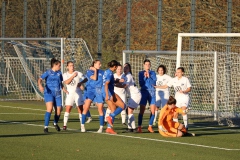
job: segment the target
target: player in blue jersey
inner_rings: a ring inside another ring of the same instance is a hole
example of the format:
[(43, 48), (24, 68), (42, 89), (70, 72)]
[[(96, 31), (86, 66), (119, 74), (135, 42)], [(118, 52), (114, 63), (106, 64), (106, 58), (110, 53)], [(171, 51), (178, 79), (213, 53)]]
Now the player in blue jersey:
[(87, 70), (86, 77), (88, 80), (86, 83), (84, 95), (85, 100), (83, 108), (82, 119), (81, 128), (81, 132), (86, 132), (85, 127), (85, 123), (86, 115), (89, 110), (90, 106), (92, 102), (95, 102), (98, 108), (100, 124), (100, 127), (98, 131), (96, 132), (101, 133), (102, 133), (104, 122), (103, 105), (104, 101), (102, 93), (103, 79), (104, 70), (100, 70), (101, 64), (102, 63), (98, 60), (94, 60), (91, 67), (88, 71)]
[[(108, 63), (109, 70), (108, 68), (104, 73), (103, 80), (103, 94), (105, 98), (105, 100), (109, 107), (110, 107), (111, 113), (106, 119), (108, 123), (108, 126), (105, 133), (116, 134), (116, 132), (112, 129), (115, 116), (116, 116), (122, 112), (122, 110), (126, 109), (126, 105), (116, 93), (114, 93), (114, 84), (119, 82), (119, 78), (117, 81), (114, 80), (113, 71), (116, 71), (117, 67), (119, 64), (115, 59)], [(124, 82), (121, 80), (120, 80), (120, 81)]]
[[(65, 92), (66, 92), (62, 84), (63, 79), (61, 71), (60, 72), (61, 63), (60, 61), (55, 59), (56, 58), (52, 58), (51, 61), (51, 69), (48, 70), (44, 73), (41, 76), (38, 80), (39, 91), (44, 92), (44, 99), (46, 104), (45, 123), (44, 132), (47, 133), (48, 133), (48, 127), (53, 107), (55, 107), (54, 126), (57, 131), (60, 131), (60, 128), (57, 123), (58, 123), (60, 116), (62, 108), (62, 101), (61, 92), (61, 88), (63, 88)], [(45, 79), (45, 88), (43, 88), (42, 84), (42, 80)]]
[(156, 105), (155, 106), (156, 100), (156, 96), (155, 89), (156, 83), (157, 77), (156, 79), (156, 74), (154, 71), (150, 70), (151, 64), (150, 60), (146, 59), (145, 61), (144, 59), (144, 70), (139, 72), (139, 85), (140, 83), (142, 97), (140, 103), (140, 112), (138, 116), (138, 132), (140, 133), (142, 132), (142, 128), (141, 128), (143, 116), (146, 106), (147, 102), (148, 102), (150, 107), (151, 113), (151, 118), (150, 116), (148, 131), (152, 133), (154, 132), (152, 128), (153, 123), (155, 115), (155, 111)]

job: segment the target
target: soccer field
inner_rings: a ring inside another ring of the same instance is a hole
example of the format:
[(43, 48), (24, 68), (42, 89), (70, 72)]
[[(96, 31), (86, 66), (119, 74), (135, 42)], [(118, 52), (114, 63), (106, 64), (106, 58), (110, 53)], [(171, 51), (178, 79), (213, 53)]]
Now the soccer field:
[[(209, 122), (195, 122), (190, 124), (190, 131), (195, 133), (197, 137), (165, 138), (160, 135), (157, 130), (157, 126), (155, 126), (155, 133), (147, 133), (147, 127), (149, 114), (145, 114), (143, 133), (141, 134), (121, 133), (125, 128), (121, 124), (120, 116), (116, 119), (114, 129), (119, 134), (113, 135), (96, 133), (99, 125), (97, 109), (90, 109), (93, 119), (92, 123), (86, 124), (87, 133), (81, 133), (80, 128), (77, 110), (73, 108), (69, 121), (67, 131), (57, 132), (52, 126), (52, 120), (50, 123), (49, 134), (44, 134), (43, 131), (45, 108), (44, 102), (28, 101), (6, 102), (1, 101), (0, 104), (0, 144), (0, 160), (11, 159), (95, 159), (170, 159), (185, 159), (196, 160), (209, 159), (213, 160), (240, 159), (240, 128), (231, 128), (215, 125)], [(58, 125), (62, 127), (63, 111)], [(53, 113), (50, 119), (53, 120)]]

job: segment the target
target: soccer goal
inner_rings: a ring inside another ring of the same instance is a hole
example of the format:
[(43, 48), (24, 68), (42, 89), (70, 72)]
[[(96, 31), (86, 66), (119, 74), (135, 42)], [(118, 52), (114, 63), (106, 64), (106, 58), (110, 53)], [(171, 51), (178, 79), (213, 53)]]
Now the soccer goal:
[[(191, 109), (189, 118), (200, 120), (213, 120), (218, 121), (219, 124), (233, 126), (239, 125), (240, 121), (239, 117), (240, 115), (240, 39), (240, 34), (207, 34), (209, 33), (203, 34), (193, 33), (187, 34), (181, 33), (178, 37), (178, 46), (177, 51), (135, 51), (123, 50), (123, 63), (128, 62), (132, 65), (133, 75), (138, 84), (138, 72), (143, 69), (143, 62), (145, 58), (150, 59), (152, 66), (152, 70), (156, 70), (161, 63), (167, 67), (167, 74), (173, 77), (175, 76), (175, 72), (177, 67), (181, 66), (185, 68), (185, 76), (189, 78), (192, 85), (192, 90), (190, 94), (190, 102), (189, 106)], [(171, 94), (174, 95), (174, 92), (171, 88)]]
[(1, 66), (0, 75), (0, 100), (35, 100), (44, 99), (42, 94), (38, 88), (37, 81), (41, 74), (50, 68), (50, 62), (53, 57), (61, 61), (61, 71), (64, 72), (66, 71), (66, 61), (73, 61), (75, 64), (76, 70), (83, 72), (87, 70), (92, 61), (92, 57), (86, 44), (84, 40), (80, 38), (68, 38), (70, 39), (62, 38), (0, 38), (1, 46), (1, 58), (0, 62)]

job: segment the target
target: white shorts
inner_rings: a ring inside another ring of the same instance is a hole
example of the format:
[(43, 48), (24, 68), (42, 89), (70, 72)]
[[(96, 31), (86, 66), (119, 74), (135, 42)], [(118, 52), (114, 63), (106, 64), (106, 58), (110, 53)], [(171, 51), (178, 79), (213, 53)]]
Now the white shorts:
[(169, 98), (169, 92), (160, 91), (156, 91), (156, 105), (159, 109), (160, 106), (161, 108), (164, 107), (167, 102)]
[(72, 93), (66, 94), (66, 98), (65, 103), (66, 106), (73, 106), (74, 102), (75, 102), (76, 106), (79, 106), (84, 104), (83, 96), (82, 93), (79, 93), (76, 92)]
[(127, 107), (133, 108), (134, 109), (138, 107), (142, 97), (141, 93), (140, 92), (136, 94), (131, 94), (130, 98), (129, 99), (127, 105)]
[(182, 108), (183, 106), (188, 107), (189, 101), (189, 97), (184, 97), (186, 98), (176, 98), (177, 103), (176, 104), (176, 105), (178, 108)]
[(120, 94), (116, 93), (122, 100), (125, 104), (126, 102), (126, 95), (124, 94)]

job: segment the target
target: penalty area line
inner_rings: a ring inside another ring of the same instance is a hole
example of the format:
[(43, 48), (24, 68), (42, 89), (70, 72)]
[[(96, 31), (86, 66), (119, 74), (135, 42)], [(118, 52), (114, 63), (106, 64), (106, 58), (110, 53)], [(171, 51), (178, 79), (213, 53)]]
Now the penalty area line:
[[(167, 143), (169, 143), (183, 145), (198, 147), (205, 148), (215, 149), (219, 150), (232, 151), (240, 151), (240, 149), (234, 149), (218, 147), (203, 145), (189, 143), (179, 142), (171, 141), (156, 139), (148, 138), (138, 137), (123, 135), (117, 134), (113, 135), (115, 134), (99, 133), (91, 131), (86, 131), (89, 133), (97, 134), (101, 134), (111, 136), (122, 137), (136, 139), (151, 141)], [(32, 126), (44, 127), (44, 125), (39, 125), (27, 123), (18, 122), (14, 122), (8, 121), (0, 120), (0, 122), (16, 124), (20, 124)], [(78, 131), (79, 130), (73, 129), (68, 128), (68, 130), (74, 131)], [(49, 126), (49, 128), (55, 128), (50, 126)]]
[[(156, 139), (148, 138), (138, 137), (130, 136), (115, 134), (117, 135), (112, 134), (102, 133), (99, 134), (104, 134), (112, 136), (116, 136), (129, 138), (138, 139), (152, 141), (159, 142), (170, 143), (182, 145), (185, 145), (197, 147), (207, 148), (214, 149), (222, 150), (231, 151), (240, 151), (240, 149), (234, 149), (224, 148), (211, 146), (203, 145), (195, 144), (180, 142), (171, 141)], [(95, 133), (94, 131), (93, 133)]]

